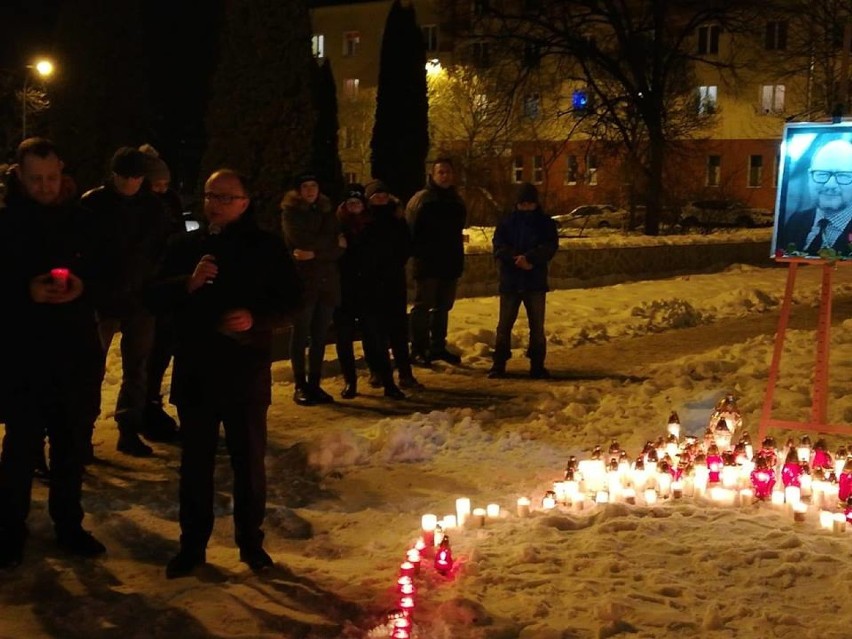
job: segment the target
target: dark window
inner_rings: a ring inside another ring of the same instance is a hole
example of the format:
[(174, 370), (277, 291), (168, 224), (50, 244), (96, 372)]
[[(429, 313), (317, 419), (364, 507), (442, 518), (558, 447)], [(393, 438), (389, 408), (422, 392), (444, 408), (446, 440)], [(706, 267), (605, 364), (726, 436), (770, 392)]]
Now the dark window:
[(703, 26), (698, 28), (698, 43), (697, 52), (699, 55), (718, 54), (719, 48), (719, 43), (720, 27), (717, 25), (711, 25), (709, 26)]
[(786, 21), (771, 21), (766, 24), (765, 50), (785, 50), (787, 47), (787, 28), (788, 26)]

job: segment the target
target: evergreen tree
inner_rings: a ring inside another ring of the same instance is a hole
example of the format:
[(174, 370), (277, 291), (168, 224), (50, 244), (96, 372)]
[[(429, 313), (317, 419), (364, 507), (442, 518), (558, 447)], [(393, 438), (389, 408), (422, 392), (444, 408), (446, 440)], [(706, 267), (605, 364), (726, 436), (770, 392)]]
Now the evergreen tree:
[(317, 173), (323, 191), (335, 201), (343, 195), (344, 182), (338, 144), (338, 134), (339, 126), (336, 88), (330, 60), (315, 58), (313, 67), (312, 90), (315, 111), (317, 119), (313, 137), (313, 151), (311, 164)]
[(278, 230), (278, 204), (283, 193), (290, 187), (293, 177), (309, 164), (315, 117), (313, 112), (310, 81), (312, 58), (310, 45), (311, 25), (305, 0), (230, 0), (225, 6), (219, 49), (219, 63), (214, 73), (206, 120), (207, 145), (202, 162), (202, 178), (220, 166), (228, 166), (245, 173), (253, 185), (261, 226)]
[(429, 144), (428, 129), (428, 104), (424, 47), (414, 8), (409, 2), (404, 5), (400, 0), (395, 0), (388, 15), (382, 41), (375, 121), (371, 145), (372, 177), (384, 180), (396, 195), (405, 201), (424, 184), (425, 162)]
[(82, 191), (96, 185), (105, 177), (109, 160), (115, 150), (122, 145), (137, 146), (150, 138), (150, 118), (144, 32), (142, 26), (142, 0), (129, 0), (119, 3), (100, 0), (79, 0), (73, 3), (64, 3), (57, 23), (56, 46), (57, 71), (50, 83), (52, 136), (64, 151), (70, 171)]

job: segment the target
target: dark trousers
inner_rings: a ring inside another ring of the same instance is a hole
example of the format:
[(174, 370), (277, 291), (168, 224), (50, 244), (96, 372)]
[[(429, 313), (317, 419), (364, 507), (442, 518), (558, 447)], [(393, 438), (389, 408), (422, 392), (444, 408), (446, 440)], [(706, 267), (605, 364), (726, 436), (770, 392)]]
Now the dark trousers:
[(176, 336), (173, 315), (157, 315), (155, 321), (155, 328), (154, 337), (147, 364), (148, 374), (146, 389), (147, 403), (162, 403), (162, 386), (164, 376), (174, 352)]
[(448, 315), (454, 304), (456, 293), (457, 279), (422, 278), (415, 281), (415, 296), (410, 317), (411, 339), (411, 350), (413, 354), (422, 355), (432, 352), (440, 352), (446, 350), (446, 339), (448, 328)]
[(178, 415), (181, 425), (180, 433), (182, 446), (179, 495), (180, 507), (181, 547), (193, 552), (205, 549), (214, 525), (214, 475), (220, 423), (224, 426), (225, 439), (233, 473), (233, 511), (236, 544), (241, 548), (249, 550), (261, 547), (264, 535), (261, 529), (265, 516), (266, 502), (266, 483), (265, 460), (267, 433), (267, 404), (243, 403), (220, 408), (205, 405), (183, 404), (178, 406)]
[(122, 379), (115, 410), (115, 420), (133, 429), (141, 428), (147, 396), (148, 372), (148, 358), (154, 341), (155, 317), (147, 311), (140, 309), (125, 318), (100, 318), (98, 327), (105, 359), (113, 338), (117, 332), (121, 332), (120, 346), (122, 366)]
[[(324, 357), (326, 342), (334, 311), (333, 307), (314, 301), (310, 301), (301, 310), (294, 320), (290, 343), (290, 358), (295, 384), (299, 386), (305, 385), (306, 381), (318, 384), (322, 376), (322, 365)], [(306, 370), (306, 349), (308, 353), (307, 368)]]
[(392, 371), (387, 347), (388, 337), (383, 328), (382, 317), (371, 310), (357, 314), (350, 309), (338, 308), (335, 314), (336, 348), (343, 376), (347, 383), (355, 383), (357, 378), (354, 353), (354, 343), (356, 339), (356, 322), (361, 334), (361, 340), (365, 358), (371, 371), (375, 373), (382, 381), (385, 386), (393, 382)]
[(519, 312), (520, 304), (524, 306), (527, 316), (529, 328), (529, 343), (528, 354), (533, 369), (543, 367), (546, 354), (546, 341), (544, 329), (546, 293), (542, 291), (534, 292), (500, 293), (500, 301), (499, 316), (493, 360), (495, 364), (502, 365), (511, 357), (511, 333)]
[(80, 529), (83, 519), (81, 500), (83, 465), (83, 452), (88, 444), (89, 430), (94, 417), (90, 412), (83, 412), (75, 404), (76, 398), (43, 388), (42, 393), (31, 402), (15, 403), (8, 411), (0, 465), (0, 527), (13, 537), (21, 538), (25, 533), (25, 522), (30, 510), (34, 460), (41, 450), (46, 432), (50, 443), (50, 478), (48, 502), (48, 509), (58, 535)]

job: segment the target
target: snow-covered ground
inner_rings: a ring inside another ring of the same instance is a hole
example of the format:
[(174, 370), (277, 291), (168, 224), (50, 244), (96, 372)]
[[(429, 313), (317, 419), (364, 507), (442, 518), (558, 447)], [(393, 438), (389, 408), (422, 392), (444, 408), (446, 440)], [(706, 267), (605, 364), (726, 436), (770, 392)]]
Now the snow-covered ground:
[[(360, 397), (323, 407), (295, 407), (288, 362), (275, 362), (268, 465), (270, 487), (266, 545), (279, 567), (258, 577), (239, 562), (232, 538), (227, 458), (219, 461), (216, 529), (207, 554), (210, 566), (192, 578), (166, 581), (163, 566), (177, 547), (177, 449), (157, 444), (154, 459), (132, 459), (114, 452), (116, 434), (109, 416), (120, 380), (120, 363), (113, 352), (104, 389), (104, 415), (96, 431), (96, 455), (104, 461), (90, 469), (85, 488), (86, 526), (109, 546), (106, 558), (90, 563), (67, 559), (53, 547), (43, 485), (36, 486), (26, 563), (14, 573), (0, 575), (0, 637), (361, 637), (400, 601), (394, 589), (401, 563), (419, 535), (422, 514), (454, 514), (457, 498), (468, 497), (474, 508), (499, 503), (503, 513), (480, 528), (449, 529), (456, 565), (448, 576), (438, 575), (426, 559), (415, 584), (415, 636), (425, 639), (558, 639), (596, 637), (849, 637), (852, 554), (852, 531), (840, 535), (820, 529), (813, 507), (804, 523), (794, 523), (791, 513), (766, 503), (723, 506), (708, 499), (664, 500), (652, 506), (621, 504), (540, 510), (542, 497), (562, 475), (568, 458), (617, 441), (635, 459), (645, 442), (665, 434), (669, 413), (677, 410), (686, 432), (702, 434), (716, 400), (731, 391), (737, 398), (745, 428), (756, 439), (787, 268), (733, 266), (721, 273), (549, 293), (547, 323), (551, 380), (533, 381), (526, 376), (524, 316), (519, 319), (508, 379), (486, 379), (497, 314), (497, 298), (460, 299), (451, 315), (450, 342), (464, 357), (460, 368), (439, 364), (416, 373), (427, 388), (400, 403), (385, 399), (362, 378)], [(791, 330), (787, 333), (773, 416), (798, 421), (808, 420), (821, 266), (800, 267)], [(828, 423), (852, 423), (852, 321), (846, 319), (852, 297), (852, 268), (834, 270), (835, 323), (831, 337)], [(322, 483), (308, 496), (288, 466), (302, 447)], [(328, 389), (337, 396), (342, 388), (332, 347), (327, 350)], [(518, 497), (531, 498), (533, 515), (522, 519), (515, 514)], [(293, 538), (299, 521), (311, 524), (310, 539)], [(850, 438), (826, 436), (831, 453)], [(803, 432), (775, 432), (779, 445)]]

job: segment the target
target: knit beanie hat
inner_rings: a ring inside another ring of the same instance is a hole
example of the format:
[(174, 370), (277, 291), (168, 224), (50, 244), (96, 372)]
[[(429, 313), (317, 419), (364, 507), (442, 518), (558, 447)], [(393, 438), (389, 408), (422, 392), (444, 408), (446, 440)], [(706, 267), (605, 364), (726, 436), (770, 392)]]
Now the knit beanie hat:
[(118, 149), (113, 156), (110, 163), (110, 170), (115, 174), (127, 178), (136, 178), (146, 176), (147, 161), (147, 157), (144, 153), (133, 147), (125, 146)]
[(300, 172), (295, 176), (294, 181), (294, 186), (298, 191), (303, 183), (311, 181), (320, 182), (315, 172), (309, 170), (305, 170)]
[(365, 196), (368, 201), (374, 194), (379, 193), (384, 193), (389, 194), (390, 190), (385, 182), (378, 180), (374, 180), (366, 185), (365, 192)]
[(539, 204), (539, 197), (537, 188), (532, 184), (528, 182), (524, 182), (518, 187), (516, 199), (516, 203), (530, 203)]
[(139, 147), (140, 151), (146, 155), (146, 171), (145, 176), (149, 182), (153, 182), (163, 180), (170, 181), (171, 177), (168, 165), (160, 158), (157, 150), (151, 144), (144, 144)]

